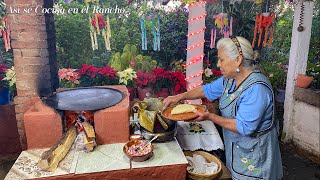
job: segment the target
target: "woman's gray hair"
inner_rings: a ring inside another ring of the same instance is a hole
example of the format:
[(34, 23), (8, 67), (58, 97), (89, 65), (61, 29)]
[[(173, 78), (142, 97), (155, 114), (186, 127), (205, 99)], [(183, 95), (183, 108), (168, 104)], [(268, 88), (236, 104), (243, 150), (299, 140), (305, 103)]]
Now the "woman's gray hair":
[[(237, 36), (236, 38), (240, 44), (242, 51), (243, 57), (242, 66), (248, 69), (249, 70), (254, 70), (252, 71), (259, 70), (260, 70), (260, 66), (258, 64), (258, 58), (259, 56), (257, 51), (253, 51), (253, 49), (249, 41), (242, 37)], [(217, 49), (218, 49), (222, 48), (228, 57), (232, 59), (236, 59), (240, 54), (239, 53), (236, 45), (232, 40), (231, 38), (222, 38), (224, 39), (220, 39), (217, 44)]]

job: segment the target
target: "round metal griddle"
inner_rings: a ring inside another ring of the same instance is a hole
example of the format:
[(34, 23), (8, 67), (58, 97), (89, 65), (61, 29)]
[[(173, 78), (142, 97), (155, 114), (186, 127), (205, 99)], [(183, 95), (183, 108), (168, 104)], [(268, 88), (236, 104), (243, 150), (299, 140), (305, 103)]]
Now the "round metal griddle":
[(99, 88), (91, 87), (89, 88), (81, 88), (73, 89), (55, 93), (47, 98), (42, 99), (47, 105), (59, 110), (80, 111), (98, 110), (113, 106), (120, 102), (124, 96), (122, 92), (118, 90), (110, 88)]

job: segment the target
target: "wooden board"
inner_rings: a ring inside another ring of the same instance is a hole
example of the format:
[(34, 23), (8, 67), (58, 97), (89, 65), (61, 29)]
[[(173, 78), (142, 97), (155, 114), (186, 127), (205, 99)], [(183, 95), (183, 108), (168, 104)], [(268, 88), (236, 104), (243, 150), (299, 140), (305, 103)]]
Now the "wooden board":
[(58, 144), (53, 147), (47, 151), (42, 154), (41, 159), (38, 163), (38, 166), (40, 169), (48, 171), (52, 171), (52, 172), (56, 170), (58, 166), (60, 161), (64, 159), (65, 155), (66, 156), (75, 140), (77, 135), (77, 130), (75, 126), (72, 126), (64, 135), (59, 141)]

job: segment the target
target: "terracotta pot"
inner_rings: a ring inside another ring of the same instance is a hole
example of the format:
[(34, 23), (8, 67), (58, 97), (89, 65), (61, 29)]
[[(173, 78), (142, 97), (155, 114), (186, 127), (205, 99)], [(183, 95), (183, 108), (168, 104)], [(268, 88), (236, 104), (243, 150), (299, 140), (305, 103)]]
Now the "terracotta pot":
[(137, 88), (138, 92), (138, 96), (140, 101), (142, 101), (145, 99), (143, 98), (150, 97), (151, 97), (152, 93), (152, 88), (149, 87), (145, 88), (141, 88), (139, 87)]
[(168, 97), (169, 95), (169, 89), (167, 88), (163, 88), (159, 91), (155, 91), (155, 96), (158, 97)]
[(135, 87), (127, 87), (128, 91), (130, 95), (129, 96), (129, 100), (132, 101), (133, 101), (134, 97), (135, 97), (135, 93), (136, 89)]
[(0, 105), (6, 105), (10, 103), (10, 93), (9, 88), (0, 87)]
[(313, 79), (313, 77), (307, 76), (302, 74), (298, 74), (296, 81), (296, 86), (302, 88), (307, 88), (311, 83)]

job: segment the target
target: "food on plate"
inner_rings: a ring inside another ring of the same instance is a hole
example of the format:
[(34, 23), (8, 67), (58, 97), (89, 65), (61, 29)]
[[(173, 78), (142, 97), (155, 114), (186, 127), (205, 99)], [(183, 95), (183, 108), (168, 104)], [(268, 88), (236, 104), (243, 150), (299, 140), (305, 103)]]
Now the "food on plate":
[(146, 146), (146, 144), (149, 142), (145, 141), (139, 141), (139, 142), (134, 144), (131, 146), (127, 148), (127, 153), (132, 156), (142, 156), (147, 154), (152, 151), (151, 143)]
[(196, 111), (196, 107), (194, 105), (186, 104), (181, 104), (179, 105), (178, 105), (172, 109), (171, 114), (180, 114), (185, 113), (192, 112)]

